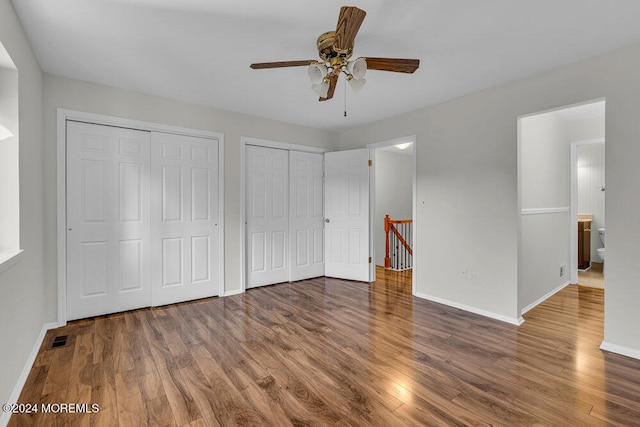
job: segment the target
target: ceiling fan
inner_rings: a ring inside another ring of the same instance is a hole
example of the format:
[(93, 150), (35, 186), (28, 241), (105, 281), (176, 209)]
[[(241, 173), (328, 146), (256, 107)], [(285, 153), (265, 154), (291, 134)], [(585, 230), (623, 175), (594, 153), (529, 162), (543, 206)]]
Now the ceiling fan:
[(367, 70), (376, 70), (407, 73), (413, 73), (419, 66), (419, 59), (385, 58), (363, 57), (350, 61), (353, 51), (354, 41), (358, 31), (366, 15), (365, 11), (353, 6), (341, 6), (336, 30), (323, 33), (317, 38), (317, 48), (321, 61), (309, 60), (257, 63), (249, 65), (253, 69), (260, 69), (303, 66), (308, 66), (309, 77), (313, 84), (312, 89), (320, 96), (319, 101), (325, 101), (333, 97), (339, 75), (343, 72), (354, 91), (359, 90), (365, 83), (364, 76)]

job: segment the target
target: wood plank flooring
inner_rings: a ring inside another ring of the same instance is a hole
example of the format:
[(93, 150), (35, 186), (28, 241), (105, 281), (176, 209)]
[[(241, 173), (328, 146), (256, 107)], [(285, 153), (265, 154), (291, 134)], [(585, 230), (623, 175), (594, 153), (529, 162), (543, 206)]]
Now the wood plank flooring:
[[(571, 285), (525, 315), (526, 323), (518, 327), (412, 297), (405, 273), (384, 273), (372, 284), (322, 278), (249, 290), (246, 294), (116, 314), (78, 321), (48, 333), (20, 398), (21, 403), (98, 403), (100, 412), (88, 414), (73, 413), (13, 415), (9, 425), (95, 425), (100, 426), (311, 425), (503, 425), (508, 426), (541, 425), (557, 426), (640, 425), (640, 361), (598, 350), (603, 334), (603, 290)], [(46, 349), (56, 335), (69, 334), (67, 347)]]
[(584, 271), (578, 271), (578, 284), (582, 286), (586, 286), (596, 288), (604, 289), (605, 278), (603, 272), (603, 263), (593, 262), (592, 261), (590, 270)]

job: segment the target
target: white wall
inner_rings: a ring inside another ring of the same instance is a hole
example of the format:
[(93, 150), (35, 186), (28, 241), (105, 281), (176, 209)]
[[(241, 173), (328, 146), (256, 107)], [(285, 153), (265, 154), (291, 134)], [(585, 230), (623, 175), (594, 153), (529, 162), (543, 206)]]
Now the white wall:
[[(636, 326), (640, 321), (640, 287), (637, 280), (636, 255), (640, 232), (637, 213), (640, 209), (640, 198), (635, 188), (640, 180), (640, 170), (637, 166), (640, 150), (640, 85), (636, 71), (640, 66), (640, 46), (634, 46), (528, 78), (372, 124), (340, 132), (340, 144), (343, 149), (361, 147), (367, 143), (388, 140), (408, 134), (417, 134), (418, 180), (416, 284), (418, 293), (509, 319), (518, 318), (518, 238), (519, 208), (517, 188), (517, 117), (590, 100), (606, 97), (607, 253), (607, 296), (605, 302), (605, 339), (608, 343), (640, 351), (640, 338)], [(476, 268), (479, 276), (475, 282), (460, 278), (459, 270), (465, 266)], [(439, 224), (428, 228), (426, 224)]]
[(0, 67), (0, 124), (10, 131), (14, 136), (0, 141), (0, 201), (2, 201), (2, 208), (0, 208), (0, 252), (19, 249), (19, 195), (18, 140), (19, 132), (18, 109), (18, 74), (17, 70)]
[[(21, 247), (24, 251), (19, 258), (19, 262), (0, 273), (0, 335), (3, 341), (0, 356), (0, 402), (7, 402), (45, 322), (54, 320), (46, 315), (49, 304), (55, 304), (55, 300), (46, 299), (43, 283), (43, 234), (42, 113), (42, 73), (14, 12), (8, 0), (0, 0), (0, 41), (11, 57), (19, 72), (19, 131), (20, 239)], [(4, 207), (3, 200), (0, 209)]]
[[(520, 125), (519, 180), (522, 215), (521, 220), (521, 243), (519, 263), (518, 296), (520, 310), (526, 309), (563, 284), (567, 283), (570, 277), (568, 269), (570, 252), (569, 243), (570, 172), (569, 153), (570, 144), (567, 139), (565, 120), (554, 111), (521, 119)], [(549, 208), (565, 210), (562, 212), (544, 211)], [(560, 275), (560, 266), (564, 266), (564, 275)]]
[(578, 213), (583, 214), (593, 214), (591, 238), (591, 262), (602, 262), (597, 254), (597, 249), (603, 247), (602, 243), (597, 230), (605, 226), (605, 191), (601, 190), (605, 188), (605, 148), (604, 144), (591, 144), (587, 145), (578, 146), (576, 151), (578, 164), (577, 172), (578, 202)]
[(375, 247), (375, 261), (376, 265), (384, 266), (385, 248), (384, 217), (388, 213), (392, 219), (412, 219), (413, 156), (376, 149), (375, 154), (375, 210), (374, 225)]
[(159, 97), (45, 74), (44, 85), (45, 162), (45, 206), (47, 301), (51, 302), (47, 314), (48, 318), (55, 319), (57, 291), (56, 274), (57, 269), (56, 230), (56, 108), (62, 108), (157, 123), (224, 133), (225, 203), (225, 293), (241, 290), (240, 242), (242, 222), (240, 216), (240, 136), (246, 136), (333, 149), (337, 148), (337, 133), (313, 129)]

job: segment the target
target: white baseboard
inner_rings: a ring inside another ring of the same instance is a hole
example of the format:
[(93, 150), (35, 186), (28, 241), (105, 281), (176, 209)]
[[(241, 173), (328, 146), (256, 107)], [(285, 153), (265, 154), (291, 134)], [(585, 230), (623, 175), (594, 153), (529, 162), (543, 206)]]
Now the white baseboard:
[(241, 290), (235, 290), (227, 292), (226, 292), (220, 296), (224, 297), (241, 294), (245, 292), (244, 291), (240, 289)]
[(532, 303), (528, 305), (521, 310), (521, 315), (523, 315), (544, 301), (563, 289), (570, 284), (570, 281), (567, 281), (562, 284), (556, 288), (546, 294)]
[(610, 343), (603, 341), (600, 346), (600, 349), (603, 350), (614, 353), (629, 357), (636, 359), (640, 359), (640, 350), (622, 346)]
[(434, 302), (456, 308), (501, 321), (518, 326), (525, 322), (522, 317), (514, 318), (502, 315), (492, 312), (469, 306), (426, 294), (415, 291), (414, 296)]
[[(47, 331), (58, 327), (58, 323), (47, 323), (43, 325), (30, 354), (16, 383), (8, 401), (3, 403), (8, 403), (12, 404), (17, 402), (37, 356)], [(3, 412), (0, 415), (0, 426), (5, 427), (8, 423), (12, 414)]]

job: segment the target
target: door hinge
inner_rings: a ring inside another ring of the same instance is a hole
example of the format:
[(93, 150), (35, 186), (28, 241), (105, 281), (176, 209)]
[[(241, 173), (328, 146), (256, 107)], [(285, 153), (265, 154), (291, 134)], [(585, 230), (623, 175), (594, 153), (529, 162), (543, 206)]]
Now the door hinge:
[(372, 160), (368, 160), (368, 165), (370, 168), (373, 164), (373, 161)]
[(369, 257), (368, 260), (369, 263), (372, 263), (372, 257)]

